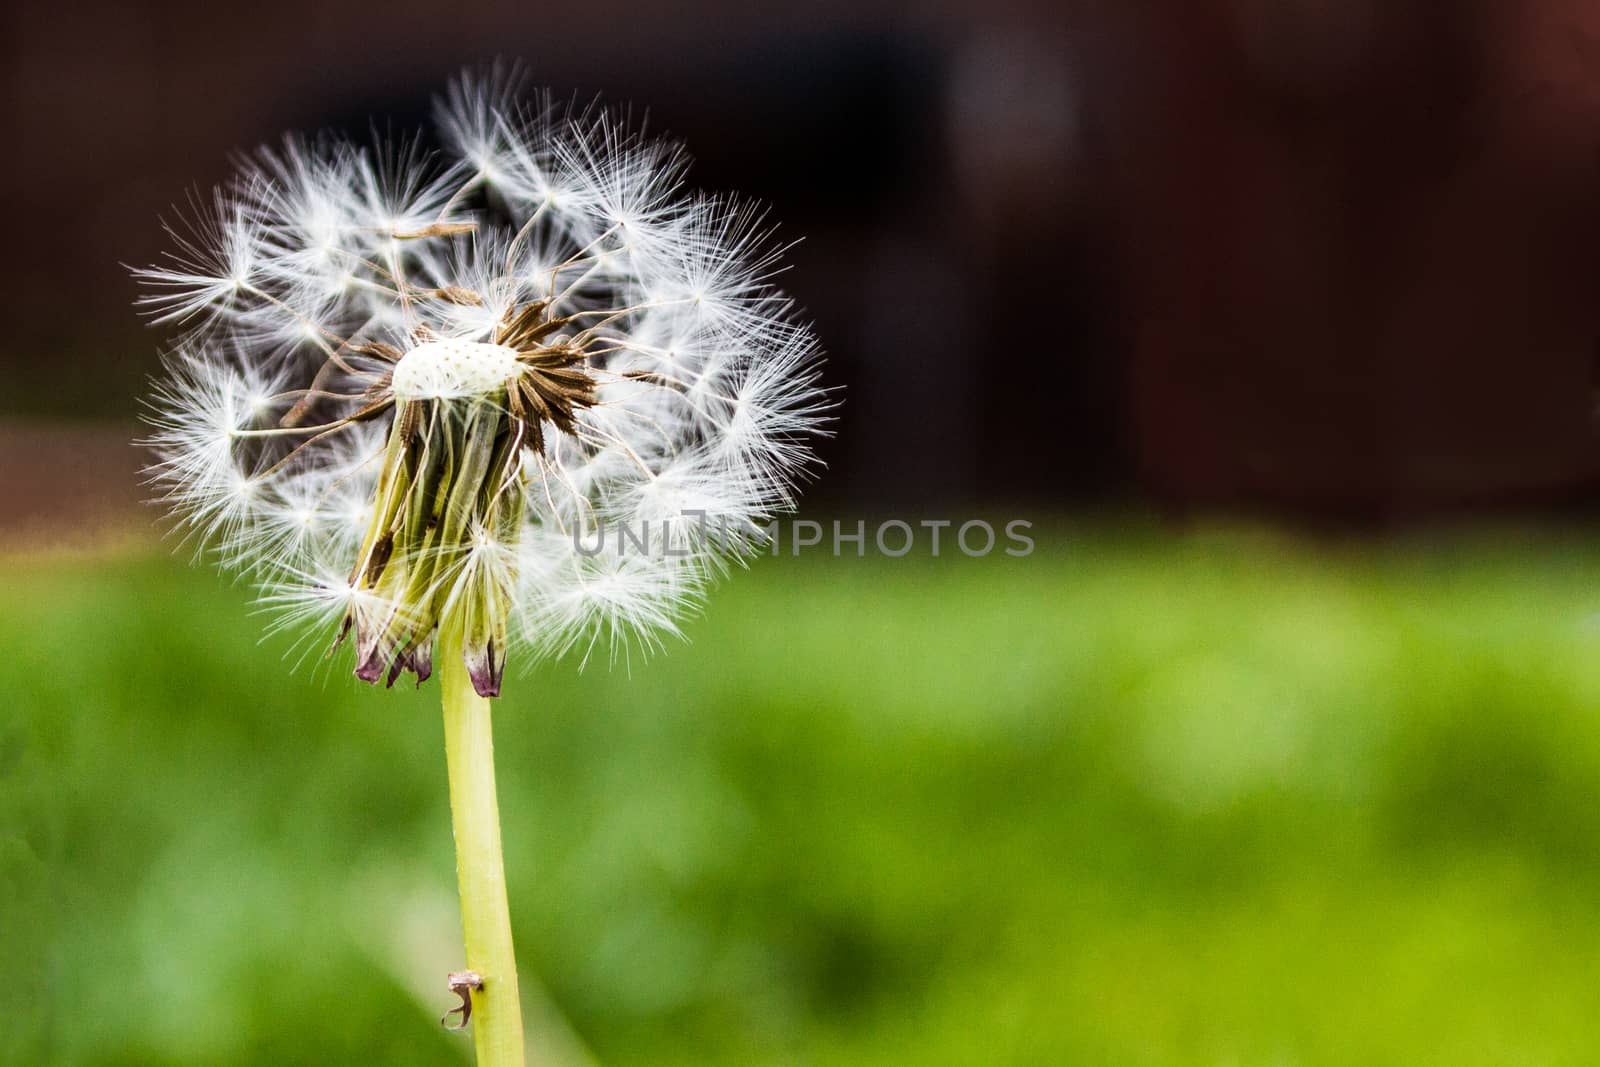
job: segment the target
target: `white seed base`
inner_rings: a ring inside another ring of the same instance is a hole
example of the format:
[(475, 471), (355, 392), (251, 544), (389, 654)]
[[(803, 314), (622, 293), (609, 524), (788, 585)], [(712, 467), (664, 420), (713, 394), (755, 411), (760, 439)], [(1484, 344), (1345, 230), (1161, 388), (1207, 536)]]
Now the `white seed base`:
[(502, 345), (460, 340), (438, 340), (424, 343), (408, 351), (394, 367), (392, 382), (394, 397), (404, 400), (462, 398), (487, 395), (504, 389), (507, 382), (520, 376), (521, 368), (514, 350)]

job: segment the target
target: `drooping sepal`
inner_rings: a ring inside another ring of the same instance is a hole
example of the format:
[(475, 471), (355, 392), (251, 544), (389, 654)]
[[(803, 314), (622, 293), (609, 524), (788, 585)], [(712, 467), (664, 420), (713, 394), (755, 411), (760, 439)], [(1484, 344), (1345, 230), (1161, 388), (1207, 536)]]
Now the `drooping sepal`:
[(499, 696), (503, 678), (508, 642), (508, 624), (510, 591), (489, 568), (483, 568), (474, 577), (474, 586), (463, 599), (464, 625), (462, 655), (474, 688), (481, 697)]

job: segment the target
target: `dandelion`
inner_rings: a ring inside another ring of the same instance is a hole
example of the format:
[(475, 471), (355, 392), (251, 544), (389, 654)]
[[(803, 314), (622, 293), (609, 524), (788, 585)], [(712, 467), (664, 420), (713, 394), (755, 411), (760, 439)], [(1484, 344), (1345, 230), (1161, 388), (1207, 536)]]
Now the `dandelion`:
[[(162, 262), (137, 271), (145, 314), (178, 332), (151, 402), (152, 477), (186, 533), (255, 586), (281, 626), (322, 632), (365, 682), (426, 681), (439, 666), (469, 968), (465, 991), (481, 1064), (521, 1062), (521, 1032), (495, 807), (488, 699), (501, 693), (507, 661), (655, 646), (728, 563), (759, 546), (769, 516), (788, 508), (828, 405), (817, 383), (817, 343), (773, 281), (781, 260), (761, 213), (738, 200), (687, 193), (681, 149), (644, 136), (614, 111), (520, 101), (520, 78), (499, 72), (457, 79), (438, 104), (443, 157), (408, 143), (362, 147), (336, 138), (291, 138), (244, 161), (237, 177), (170, 227), (175, 245)], [(605, 540), (608, 527), (638, 531), (631, 547)]]

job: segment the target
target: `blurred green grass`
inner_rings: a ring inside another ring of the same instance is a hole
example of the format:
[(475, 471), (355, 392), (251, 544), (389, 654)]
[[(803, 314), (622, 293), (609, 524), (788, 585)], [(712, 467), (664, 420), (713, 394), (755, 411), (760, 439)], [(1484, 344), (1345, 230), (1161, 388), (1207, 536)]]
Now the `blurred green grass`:
[[(618, 1064), (1581, 1064), (1600, 1044), (1600, 633), (1600, 553), (1577, 535), (1502, 530), (1396, 546), (1325, 546), (1239, 528), (1168, 534), (1116, 524), (1045, 531), (1031, 559), (764, 560), (720, 589), (685, 644), (626, 670), (553, 664), (514, 679), (495, 714), (510, 890), (538, 1060)], [(113, 1065), (464, 1062), (470, 1042), (438, 1027), (459, 948), (436, 690), (373, 692), (329, 670), (288, 672), (285, 642), (260, 642), (245, 591), (155, 552), (108, 560), (0, 560), (0, 847), (1, 1063)]]

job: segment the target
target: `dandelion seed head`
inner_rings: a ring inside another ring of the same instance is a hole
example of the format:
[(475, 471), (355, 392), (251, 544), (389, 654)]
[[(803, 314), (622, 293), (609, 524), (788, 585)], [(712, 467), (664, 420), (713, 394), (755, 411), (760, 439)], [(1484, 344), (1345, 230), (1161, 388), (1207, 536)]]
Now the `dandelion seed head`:
[[(441, 618), (461, 620), (461, 655), (480, 693), (498, 694), (509, 647), (523, 663), (567, 652), (613, 658), (655, 648), (731, 560), (754, 549), (772, 512), (791, 506), (831, 404), (818, 382), (819, 345), (774, 283), (782, 258), (762, 211), (732, 198), (686, 194), (684, 149), (646, 134), (625, 115), (596, 106), (563, 106), (525, 88), (520, 71), (505, 67), (456, 79), (437, 102), (443, 159), (406, 140), (359, 144), (332, 137), (292, 137), (249, 158), (236, 178), (171, 223), (173, 251), (135, 274), (146, 290), (138, 305), (153, 322), (181, 331), (150, 401), (151, 478), (186, 532), (256, 584), (275, 628), (318, 633), (352, 650), (357, 676), (370, 682), (431, 673)], [(607, 525), (634, 528), (633, 548), (605, 537)]]

